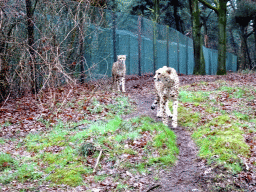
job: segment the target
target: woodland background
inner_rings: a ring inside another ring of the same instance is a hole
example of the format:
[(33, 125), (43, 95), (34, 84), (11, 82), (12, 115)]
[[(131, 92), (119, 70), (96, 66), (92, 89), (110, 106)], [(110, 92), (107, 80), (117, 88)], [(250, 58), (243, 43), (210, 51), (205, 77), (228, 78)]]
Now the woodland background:
[[(224, 0), (215, 1), (207, 0), (190, 0), (186, 1), (176, 0), (126, 0), (122, 1), (114, 0), (110, 1), (104, 0), (71, 1), (63, 0), (48, 1), (34, 0), (1, 0), (0, 4), (1, 10), (0, 15), (1, 19), (0, 26), (0, 102), (11, 96), (20, 96), (27, 92), (38, 93), (46, 88), (55, 88), (64, 83), (73, 84), (78, 80), (83, 83), (86, 79), (86, 69), (84, 68), (87, 58), (84, 57), (84, 50), (89, 46), (85, 39), (86, 36), (90, 35), (86, 29), (86, 25), (93, 24), (100, 26), (104, 26), (107, 19), (113, 19), (105, 17), (106, 10), (108, 10), (142, 16), (159, 24), (166, 25), (193, 39), (194, 55), (194, 59), (196, 64), (194, 68), (194, 74), (205, 74), (205, 65), (202, 52), (202, 45), (208, 48), (219, 50), (218, 54), (218, 69), (217, 74), (226, 74), (226, 51), (238, 55), (237, 69), (242, 70), (255, 68), (256, 34), (255, 35), (256, 21), (256, 3), (252, 0), (234, 0), (230, 1)], [(67, 25), (65, 15), (72, 18), (72, 24)], [(57, 21), (51, 24), (49, 17), (54, 17)], [(41, 25), (36, 25), (36, 23), (41, 23)]]

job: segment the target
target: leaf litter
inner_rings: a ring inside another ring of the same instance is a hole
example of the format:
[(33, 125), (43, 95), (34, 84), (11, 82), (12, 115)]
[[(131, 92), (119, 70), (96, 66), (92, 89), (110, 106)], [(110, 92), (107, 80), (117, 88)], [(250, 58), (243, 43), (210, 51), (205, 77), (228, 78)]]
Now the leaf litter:
[[(87, 84), (71, 88), (67, 86), (54, 90), (44, 91), (36, 100), (34, 95), (29, 95), (15, 99), (10, 99), (1, 106), (0, 111), (1, 138), (5, 139), (4, 144), (1, 144), (1, 151), (9, 154), (33, 156), (35, 154), (26, 152), (22, 147), (17, 148), (18, 144), (28, 134), (46, 131), (60, 120), (64, 122), (78, 122), (85, 119), (91, 121), (96, 121), (108, 117), (109, 108), (105, 107), (106, 105), (115, 103), (115, 99), (119, 94), (108, 91), (110, 86), (101, 86), (110, 84), (110, 80), (106, 80), (102, 84), (96, 83)], [(218, 89), (223, 86), (221, 83), (213, 83), (216, 81), (223, 81), (230, 86), (235, 84), (236, 86), (245, 87), (250, 86), (256, 88), (255, 74), (237, 74), (232, 73), (224, 76), (194, 76), (192, 75), (180, 76), (181, 85), (190, 85), (191, 90), (213, 91)], [(136, 111), (129, 115), (122, 114), (123, 117), (129, 119), (136, 116), (150, 114), (149, 110), (144, 109), (151, 104), (152, 99), (152, 94), (154, 91), (152, 74), (148, 74), (141, 77), (135, 76), (127, 76), (127, 92), (125, 95), (133, 99), (138, 106)], [(254, 164), (256, 156), (255, 143), (255, 132), (244, 134), (245, 140), (250, 147), (251, 155), (243, 161), (247, 167), (239, 174), (235, 176), (235, 179), (229, 175), (229, 179), (233, 179), (234, 185), (238, 188), (242, 188), (246, 185), (251, 185), (248, 189), (255, 184)], [(170, 184), (163, 182), (169, 180), (161, 173), (156, 174), (162, 182), (157, 182), (150, 177), (143, 177), (134, 175), (128, 171), (124, 171), (119, 177), (127, 179), (127, 184), (133, 184), (138, 190), (151, 191), (160, 191), (164, 189), (171, 189)], [(247, 112), (238, 105), (244, 104), (255, 109), (256, 102), (255, 99), (256, 92), (251, 90), (250, 94), (255, 98), (248, 99), (234, 98), (230, 98), (228, 92), (224, 91), (218, 95), (211, 95), (218, 101), (216, 107), (223, 109), (221, 110)], [(206, 174), (202, 170), (206, 170), (208, 166), (205, 160), (198, 160), (202, 169), (198, 179), (196, 183), (200, 185), (205, 189), (211, 184), (220, 182), (218, 186), (224, 185), (222, 180), (215, 179), (215, 177)], [(102, 182), (95, 183), (92, 175), (84, 178), (88, 183), (92, 183), (92, 191), (100, 191), (109, 190), (115, 188), (117, 184), (112, 177), (107, 177)], [(64, 186), (51, 187), (49, 183), (44, 183), (40, 188), (36, 185), (39, 190), (54, 190), (58, 188), (65, 190), (83, 190), (82, 185), (75, 188)], [(16, 180), (11, 183), (17, 190), (33, 188), (33, 180), (18, 184)], [(135, 147), (139, 148), (145, 146), (145, 140), (149, 140), (145, 132), (145, 138), (139, 141), (136, 141), (131, 144), (128, 139), (126, 142), (127, 147)], [(183, 105), (201, 113), (205, 111), (202, 106), (196, 106), (188, 104)], [(110, 171), (107, 167), (111, 167), (114, 163), (109, 162), (100, 168), (113, 174), (115, 170)], [(58, 152), (62, 150), (60, 146), (53, 146), (45, 151)], [(136, 157), (130, 154), (119, 157), (121, 158), (136, 161)], [(217, 113), (207, 113), (207, 119), (216, 117)], [(104, 108), (96, 108), (90, 104), (94, 101)], [(141, 101), (142, 97), (146, 98), (142, 108)], [(87, 125), (80, 125), (73, 128), (82, 128)], [(249, 110), (247, 115), (255, 115)], [(133, 182), (140, 177), (141, 182)], [(175, 183), (181, 183), (185, 186), (181, 179)], [(98, 85), (103, 91), (96, 90)], [(97, 172), (97, 174), (104, 174), (104, 172)], [(219, 172), (215, 166), (214, 171)], [(99, 185), (104, 188), (99, 190)], [(200, 123), (204, 123), (202, 118)], [(224, 176), (225, 171), (221, 171)], [(92, 160), (91, 164), (96, 163)], [(204, 183), (207, 179), (208, 184)], [(203, 85), (201, 82), (207, 82)], [(209, 172), (214, 175), (213, 171)], [(179, 143), (179, 137), (177, 142)]]

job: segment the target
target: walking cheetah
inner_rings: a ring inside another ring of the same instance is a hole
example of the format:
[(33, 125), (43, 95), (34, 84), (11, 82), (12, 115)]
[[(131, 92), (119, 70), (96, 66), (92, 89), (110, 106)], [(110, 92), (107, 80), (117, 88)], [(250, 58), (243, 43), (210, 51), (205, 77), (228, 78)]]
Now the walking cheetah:
[[(168, 117), (172, 117), (172, 125), (175, 129), (177, 126), (177, 113), (178, 105), (179, 85), (179, 79), (176, 70), (170, 67), (168, 67), (164, 66), (164, 67), (158, 69), (154, 77), (156, 92), (157, 90), (157, 95), (151, 107), (151, 109), (155, 109), (156, 103), (157, 105), (157, 117), (162, 117), (162, 120), (163, 124), (167, 125), (168, 123)], [(168, 105), (170, 98), (173, 102), (173, 115), (171, 112)]]
[(118, 91), (120, 91), (120, 85), (122, 85), (122, 92), (126, 92), (125, 89), (125, 81), (126, 67), (125, 63), (126, 59), (126, 55), (118, 55), (117, 57), (117, 61), (113, 63), (112, 70), (113, 85), (115, 88), (115, 83), (116, 83)]

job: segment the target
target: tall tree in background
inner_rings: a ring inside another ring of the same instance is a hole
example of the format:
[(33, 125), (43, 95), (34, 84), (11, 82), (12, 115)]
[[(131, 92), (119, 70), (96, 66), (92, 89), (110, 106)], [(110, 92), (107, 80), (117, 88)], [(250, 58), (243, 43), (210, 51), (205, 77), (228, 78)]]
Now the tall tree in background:
[(194, 57), (194, 64), (195, 62), (193, 74), (196, 74), (205, 75), (205, 64), (203, 52), (202, 47), (201, 27), (202, 26), (200, 22), (200, 12), (198, 4), (198, 0), (189, 0), (190, 5), (190, 9), (192, 18), (192, 35), (193, 39)]
[(8, 64), (6, 60), (5, 54), (4, 54), (6, 46), (6, 36), (4, 30), (7, 26), (4, 25), (6, 20), (4, 10), (4, 3), (2, 2), (0, 2), (0, 21), (1, 19), (0, 26), (0, 102), (4, 100), (7, 95), (9, 89), (9, 85), (7, 80), (8, 68)]
[(184, 23), (184, 18), (182, 18), (181, 13), (183, 9), (184, 7), (185, 9), (184, 3), (183, 1), (177, 0), (135, 0), (133, 4), (130, 7), (130, 13), (134, 15), (141, 15), (151, 20), (155, 20), (156, 18), (155, 19), (156, 14), (158, 15), (157, 22), (157, 23), (167, 25), (175, 29), (184, 34), (185, 30)]
[(156, 69), (156, 64), (157, 54), (156, 45), (157, 47), (156, 41), (157, 43), (157, 38), (156, 36), (157, 32), (156, 25), (159, 21), (160, 8), (159, 7), (160, 1), (158, 0), (154, 0), (154, 16), (153, 23), (154, 21), (153, 30), (153, 73), (155, 73)]
[(200, 2), (209, 8), (215, 11), (215, 12), (218, 16), (218, 60), (217, 75), (222, 75), (226, 74), (226, 33), (227, 15), (227, 4), (228, 0), (222, 0), (214, 1), (215, 6), (214, 6), (206, 1), (207, 0), (199, 0)]
[[(255, 25), (256, 10), (256, 3), (252, 1), (248, 0), (239, 0), (237, 3), (237, 8), (235, 11), (235, 20), (238, 25), (239, 25), (240, 33), (239, 32), (240, 38), (240, 43), (239, 56), (238, 62), (239, 60), (239, 66), (238, 66), (240, 70), (243, 70), (247, 68), (252, 70), (252, 63), (249, 51), (248, 44), (248, 38), (254, 33), (255, 36), (256, 24)], [(250, 24), (253, 19), (253, 31), (250, 25)], [(255, 48), (256, 46), (256, 41), (254, 46)]]
[(30, 61), (29, 61), (31, 72), (31, 89), (32, 93), (36, 93), (37, 92), (36, 75), (36, 70), (34, 58), (35, 51), (34, 50), (34, 24), (33, 17), (37, 2), (39, 1), (37, 0), (35, 0), (34, 5), (33, 7), (32, 2), (31, 0), (26, 0), (25, 3), (26, 3), (27, 19), (27, 28), (28, 42), (30, 57)]
[(171, 27), (175, 28), (175, 29), (183, 34), (185, 33), (184, 19), (185, 18), (181, 16), (180, 11), (185, 12), (184, 10), (185, 6), (183, 1), (177, 0), (169, 0), (165, 3), (167, 4), (163, 6), (162, 11), (164, 13), (162, 17), (163, 19), (163, 24), (169, 25)]

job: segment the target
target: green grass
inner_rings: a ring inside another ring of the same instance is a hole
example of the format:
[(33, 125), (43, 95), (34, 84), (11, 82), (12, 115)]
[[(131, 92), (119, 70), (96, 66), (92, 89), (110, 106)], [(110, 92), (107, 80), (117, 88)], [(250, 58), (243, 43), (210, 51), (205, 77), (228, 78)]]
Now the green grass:
[(0, 152), (0, 170), (4, 170), (7, 169), (11, 167), (16, 167), (17, 165), (17, 163), (13, 157), (9, 154)]
[[(81, 185), (86, 185), (85, 178), (92, 175), (94, 182), (99, 182), (112, 175), (106, 174), (96, 176), (93, 172), (93, 168), (101, 150), (103, 151), (98, 167), (98, 171), (104, 171), (103, 167), (110, 163), (114, 163), (109, 169), (125, 170), (135, 174), (141, 174), (148, 173), (148, 169), (152, 166), (158, 169), (173, 165), (176, 160), (176, 157), (179, 151), (176, 145), (176, 137), (174, 132), (160, 122), (156, 123), (153, 119), (146, 117), (138, 117), (125, 121), (116, 115), (115, 118), (107, 121), (98, 121), (94, 123), (88, 124), (86, 129), (79, 130), (71, 128), (80, 124), (89, 122), (80, 122), (72, 124), (65, 124), (60, 121), (52, 128), (43, 133), (29, 134), (17, 145), (33, 155), (21, 158), (9, 155), (11, 154), (0, 153), (0, 158), (1, 172), (0, 181), (6, 184), (13, 180), (17, 180), (23, 182), (30, 180), (48, 181), (55, 185), (65, 184), (73, 187)], [(121, 178), (115, 177), (113, 179), (119, 183), (118, 187), (124, 186), (128, 189), (132, 189)]]
[(17, 159), (13, 158), (10, 154), (2, 153), (0, 153), (0, 172), (1, 170), (0, 179), (0, 183), (6, 184), (14, 180), (19, 180), (17, 181), (23, 182), (27, 180), (34, 179), (32, 180), (36, 179), (41, 178), (42, 174), (42, 172), (38, 170), (38, 166), (34, 163), (33, 162), (29, 163), (28, 162), (20, 163)]
[[(245, 142), (243, 135), (247, 132), (243, 129), (247, 126), (248, 132), (256, 130), (256, 128), (253, 129), (250, 123), (255, 121), (255, 116), (253, 116), (253, 109), (245, 105), (253, 95), (250, 95), (252, 88), (248, 87), (237, 87), (234, 85), (231, 86), (225, 82), (219, 81), (214, 84), (219, 88), (212, 91), (206, 91), (204, 92), (200, 90), (201, 85), (206, 86), (207, 84), (198, 83), (196, 87), (185, 86), (185, 87), (181, 89), (179, 97), (178, 120), (178, 124), (182, 126), (187, 127), (193, 132), (192, 136), (199, 148), (199, 156), (206, 159), (210, 162), (220, 163), (235, 173), (242, 171), (242, 162), (239, 156), (248, 157), (250, 153), (250, 148)], [(224, 98), (226, 102), (230, 102), (230, 106), (229, 111), (226, 110), (221, 100), (217, 100), (213, 99), (221, 95), (224, 92), (228, 93), (228, 99)], [(241, 99), (237, 102), (233, 103), (233, 100), (227, 100), (230, 99)]]

